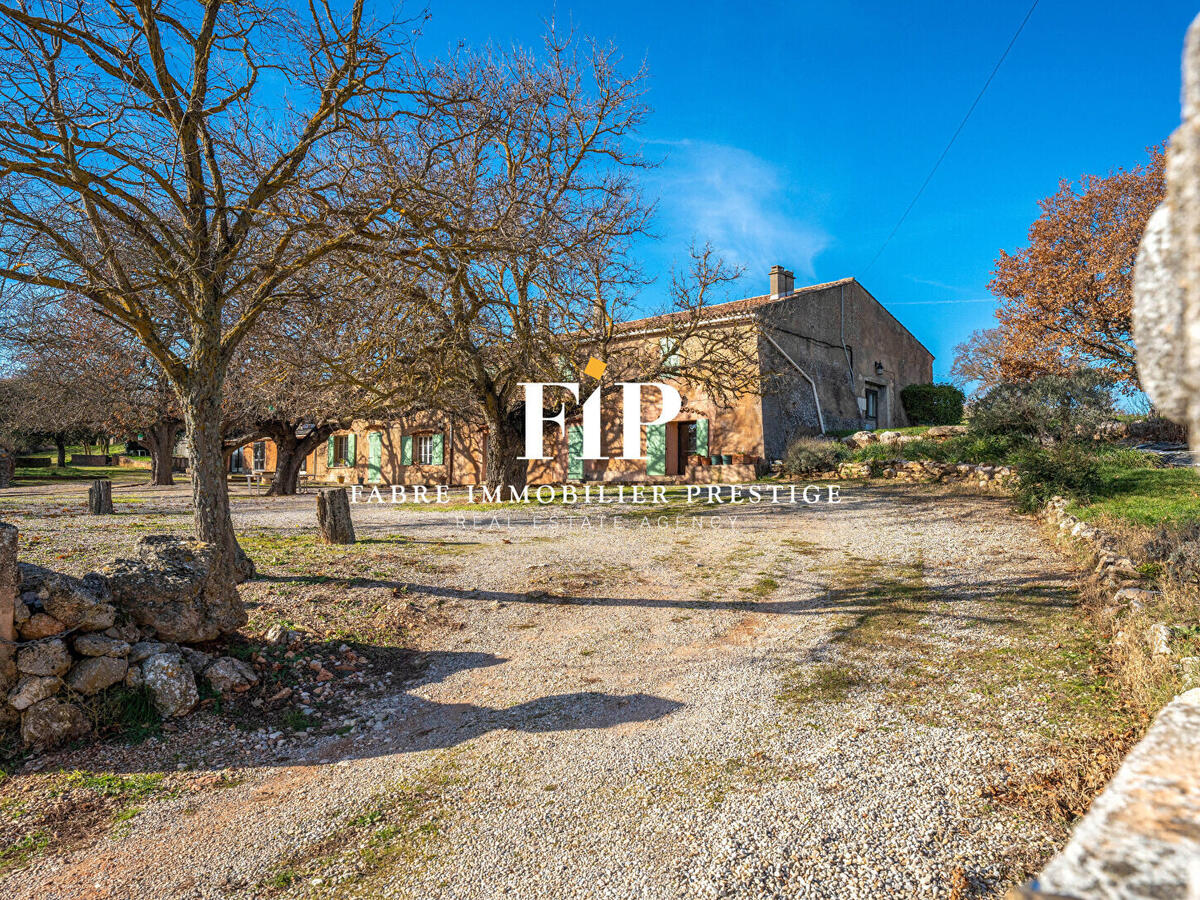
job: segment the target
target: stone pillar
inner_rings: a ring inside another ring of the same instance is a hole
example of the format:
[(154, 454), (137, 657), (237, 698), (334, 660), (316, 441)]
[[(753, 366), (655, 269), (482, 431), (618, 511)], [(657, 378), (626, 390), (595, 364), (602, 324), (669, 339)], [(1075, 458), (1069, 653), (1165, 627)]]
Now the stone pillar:
[(1149, 221), (1140, 250), (1134, 276), (1134, 331), (1138, 368), (1143, 387), (1163, 416), (1188, 426), (1193, 450), (1200, 446), (1200, 17), (1196, 17), (1187, 34), (1183, 62), (1183, 122), (1170, 138), (1166, 170), (1167, 197)]
[(7, 691), (16, 682), (15, 661), (15, 646), (16, 634), (14, 614), (20, 583), (20, 578), (17, 563), (18, 529), (13, 525), (0, 523), (0, 692)]

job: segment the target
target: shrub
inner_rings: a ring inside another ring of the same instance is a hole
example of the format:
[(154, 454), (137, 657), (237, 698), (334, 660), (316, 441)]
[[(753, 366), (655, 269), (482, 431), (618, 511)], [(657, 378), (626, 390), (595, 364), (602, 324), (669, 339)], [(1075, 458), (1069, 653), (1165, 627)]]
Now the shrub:
[(804, 437), (793, 440), (788, 447), (783, 468), (787, 474), (798, 475), (836, 469), (837, 465), (850, 457), (850, 450), (839, 442), (833, 441), (826, 438)]
[(1003, 383), (993, 388), (973, 404), (970, 411), (969, 428), (972, 433), (982, 435), (1020, 435), (1045, 442), (1070, 440), (1089, 436), (1112, 412), (1111, 384), (1103, 375), (1092, 370), (1080, 370), (1069, 375), (1044, 376), (1025, 383)]
[(1101, 472), (1095, 454), (1075, 443), (1061, 443), (1050, 448), (1032, 447), (1015, 453), (1013, 461), (1020, 479), (1015, 492), (1019, 508), (1030, 513), (1040, 508), (1052, 497), (1059, 494), (1083, 502), (1094, 496), (1101, 484)]
[(964, 396), (962, 391), (950, 384), (913, 384), (905, 387), (901, 392), (901, 400), (905, 411), (911, 423), (918, 425), (951, 425), (961, 423), (963, 414)]

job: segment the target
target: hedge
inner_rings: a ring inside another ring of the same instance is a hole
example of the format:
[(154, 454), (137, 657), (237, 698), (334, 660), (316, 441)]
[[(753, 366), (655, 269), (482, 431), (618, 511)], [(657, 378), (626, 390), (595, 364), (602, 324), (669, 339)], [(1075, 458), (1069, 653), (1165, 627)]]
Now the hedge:
[(951, 425), (960, 423), (963, 415), (964, 395), (962, 391), (950, 384), (913, 384), (905, 387), (901, 392), (901, 400), (910, 422), (915, 425)]

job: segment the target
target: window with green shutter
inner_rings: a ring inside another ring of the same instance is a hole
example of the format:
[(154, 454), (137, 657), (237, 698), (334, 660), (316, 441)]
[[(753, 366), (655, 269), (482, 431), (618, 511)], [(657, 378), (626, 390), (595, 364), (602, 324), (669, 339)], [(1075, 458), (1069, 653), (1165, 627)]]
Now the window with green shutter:
[(406, 466), (413, 465), (413, 437), (410, 435), (404, 435), (401, 439), (401, 464)]
[(583, 428), (579, 425), (570, 425), (568, 429), (568, 455), (567, 476), (569, 480), (583, 480), (583, 474), (584, 468), (582, 456), (583, 452)]
[(698, 419), (696, 422), (696, 453), (702, 456), (709, 456), (709, 420), (705, 419)]
[(351, 467), (357, 465), (356, 444), (356, 436), (353, 432), (346, 436), (346, 452), (344, 465)]
[(646, 427), (647, 475), (666, 475), (666, 425), (651, 425)]
[(328, 439), (327, 444), (327, 468), (333, 468), (336, 463), (336, 458), (335, 454), (336, 450), (336, 437), (331, 435)]
[(430, 436), (430, 464), (439, 466), (444, 464), (444, 447), (443, 434), (437, 433)]

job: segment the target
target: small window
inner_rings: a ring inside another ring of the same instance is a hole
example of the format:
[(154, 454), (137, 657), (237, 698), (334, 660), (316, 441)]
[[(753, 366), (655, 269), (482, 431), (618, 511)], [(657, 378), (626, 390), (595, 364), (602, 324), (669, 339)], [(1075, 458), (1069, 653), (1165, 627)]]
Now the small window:
[(697, 453), (697, 422), (681, 422), (682, 438), (686, 454), (692, 455)]
[(433, 435), (428, 434), (414, 436), (414, 461), (420, 465), (429, 465), (433, 464), (434, 454), (433, 449)]
[(349, 457), (349, 435), (339, 435), (333, 437), (334, 443), (334, 466), (353, 466), (354, 462)]
[(265, 441), (259, 441), (254, 443), (253, 448), (253, 469), (257, 472), (261, 472), (265, 470)]
[(869, 419), (873, 419), (877, 418), (878, 394), (878, 390), (867, 389), (865, 392), (866, 405), (865, 412), (865, 417)]

